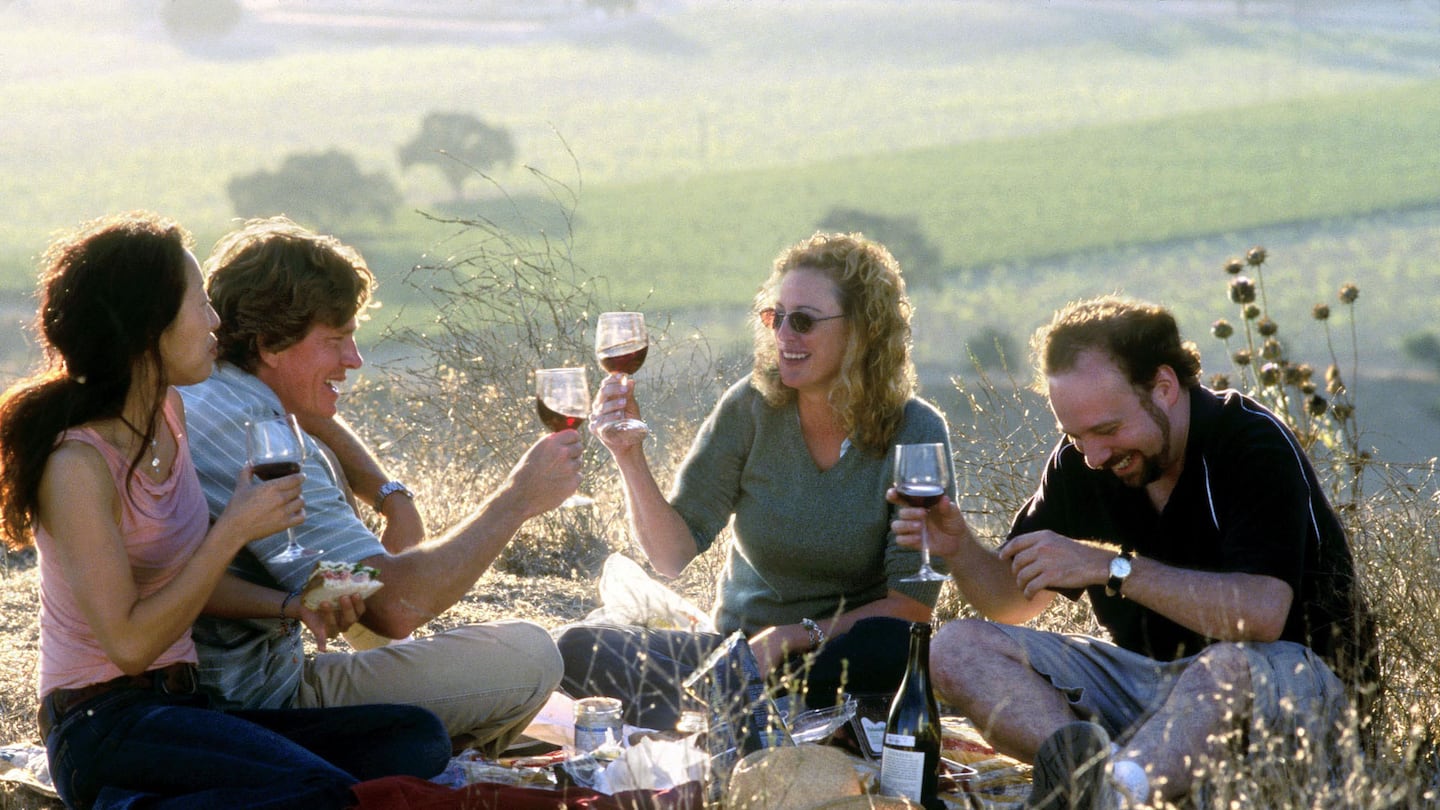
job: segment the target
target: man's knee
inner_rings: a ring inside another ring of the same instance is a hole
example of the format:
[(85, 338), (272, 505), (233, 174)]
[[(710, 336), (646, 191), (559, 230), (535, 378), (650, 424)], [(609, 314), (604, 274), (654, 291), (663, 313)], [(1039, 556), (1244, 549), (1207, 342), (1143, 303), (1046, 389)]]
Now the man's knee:
[(978, 619), (959, 619), (944, 624), (931, 642), (931, 674), (937, 690), (943, 695), (952, 697), (963, 694), (967, 686), (974, 682), (975, 674), (981, 669), (987, 669), (1005, 660), (1021, 665), (1025, 660), (1023, 649), (989, 621)]
[(1246, 696), (1252, 693), (1250, 654), (1241, 645), (1227, 642), (1217, 642), (1205, 648), (1190, 665), (1187, 670), (1193, 669), (1212, 685), (1219, 697)]

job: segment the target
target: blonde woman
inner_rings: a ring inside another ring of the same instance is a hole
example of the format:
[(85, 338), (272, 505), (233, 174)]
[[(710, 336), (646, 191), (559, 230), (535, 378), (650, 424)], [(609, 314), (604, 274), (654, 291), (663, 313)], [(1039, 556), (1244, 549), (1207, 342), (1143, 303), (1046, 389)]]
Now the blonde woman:
[[(807, 704), (830, 705), (839, 692), (893, 692), (903, 673), (910, 621), (929, 621), (939, 584), (901, 581), (919, 568), (918, 553), (895, 544), (885, 493), (891, 482), (895, 444), (944, 443), (949, 458), (948, 430), (942, 413), (916, 396), (916, 375), (911, 357), (910, 306), (899, 266), (885, 247), (855, 234), (818, 234), (783, 251), (755, 299), (754, 371), (728, 389), (701, 428), (668, 496), (663, 493), (633, 432), (601, 430), (609, 422), (639, 413), (629, 378), (612, 374), (598, 392), (591, 428), (613, 454), (622, 477), (632, 534), (657, 572), (675, 577), (733, 522), (734, 541), (717, 585), (715, 623), (722, 634), (743, 630), (763, 671), (800, 667), (804, 654), (816, 653), (805, 672)], [(656, 728), (672, 726), (680, 703), (678, 683), (724, 636), (584, 626), (568, 629), (558, 641), (567, 667), (563, 687), (573, 695), (609, 695), (625, 699), (630, 722)]]

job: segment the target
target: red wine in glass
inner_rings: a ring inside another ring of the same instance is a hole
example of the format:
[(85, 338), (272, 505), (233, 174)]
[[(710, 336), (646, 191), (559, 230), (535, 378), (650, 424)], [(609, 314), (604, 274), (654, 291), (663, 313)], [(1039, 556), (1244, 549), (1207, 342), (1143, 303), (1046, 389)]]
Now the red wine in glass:
[(537, 397), (536, 404), (537, 412), (542, 423), (552, 432), (557, 432), (568, 429), (579, 430), (585, 423), (587, 417), (580, 415), (572, 415), (560, 413), (546, 406), (543, 399)]
[(267, 481), (290, 475), (297, 474), (302, 470), (299, 462), (285, 461), (278, 462), (267, 462), (252, 466), (252, 474), (259, 479)]
[[(582, 367), (538, 369), (536, 373), (536, 411), (543, 425), (553, 433), (569, 429), (579, 429), (586, 421), (589, 411), (589, 389), (586, 380), (586, 370)], [(569, 507), (593, 504), (594, 498), (575, 492), (560, 505)]]
[[(939, 443), (897, 445), (895, 450), (893, 485), (898, 496), (912, 507), (928, 509), (941, 501), (950, 480), (950, 470), (944, 444)], [(922, 521), (921, 528), (921, 564), (917, 573), (900, 581), (908, 582), (943, 581), (948, 578), (931, 567), (927, 528)]]
[(939, 502), (944, 493), (944, 488), (938, 485), (920, 484), (904, 484), (896, 488), (897, 494), (911, 506), (922, 508), (928, 508)]
[[(642, 367), (648, 353), (649, 341), (643, 313), (637, 312), (602, 312), (597, 323), (595, 346), (597, 361), (608, 374), (632, 375)], [(626, 417), (600, 425), (600, 430), (607, 434), (613, 431), (633, 431), (640, 436), (648, 432), (648, 426), (641, 419)], [(633, 386), (633, 380), (626, 383)]]
[(609, 373), (634, 374), (642, 367), (648, 353), (648, 342), (637, 349), (631, 348), (627, 350), (623, 347), (619, 350), (611, 350), (611, 354), (599, 354), (597, 358), (600, 366)]
[[(247, 458), (254, 478), (266, 481), (300, 472), (305, 453), (305, 447), (303, 435), (293, 414), (246, 423)], [(288, 563), (318, 555), (321, 550), (299, 546), (292, 529), (286, 529), (286, 544), (283, 550), (267, 558), (269, 562)]]

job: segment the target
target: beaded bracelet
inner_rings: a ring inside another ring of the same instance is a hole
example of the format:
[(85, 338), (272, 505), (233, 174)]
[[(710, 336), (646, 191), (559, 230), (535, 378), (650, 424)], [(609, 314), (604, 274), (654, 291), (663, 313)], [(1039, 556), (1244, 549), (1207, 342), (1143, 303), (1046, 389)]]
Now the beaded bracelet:
[(282, 601), (279, 613), (279, 617), (281, 621), (290, 621), (286, 614), (286, 610), (290, 602), (302, 592), (298, 588), (287, 594)]

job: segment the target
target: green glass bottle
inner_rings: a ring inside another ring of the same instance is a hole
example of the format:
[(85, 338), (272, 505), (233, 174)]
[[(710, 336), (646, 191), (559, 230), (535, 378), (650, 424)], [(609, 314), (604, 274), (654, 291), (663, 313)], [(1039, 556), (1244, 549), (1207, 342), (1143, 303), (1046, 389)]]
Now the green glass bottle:
[(908, 662), (902, 682), (890, 708), (883, 741), (880, 786), (881, 794), (904, 797), (929, 808), (938, 807), (937, 785), (941, 746), (941, 731), (939, 710), (930, 683), (928, 662), (931, 627), (927, 622), (911, 623)]

